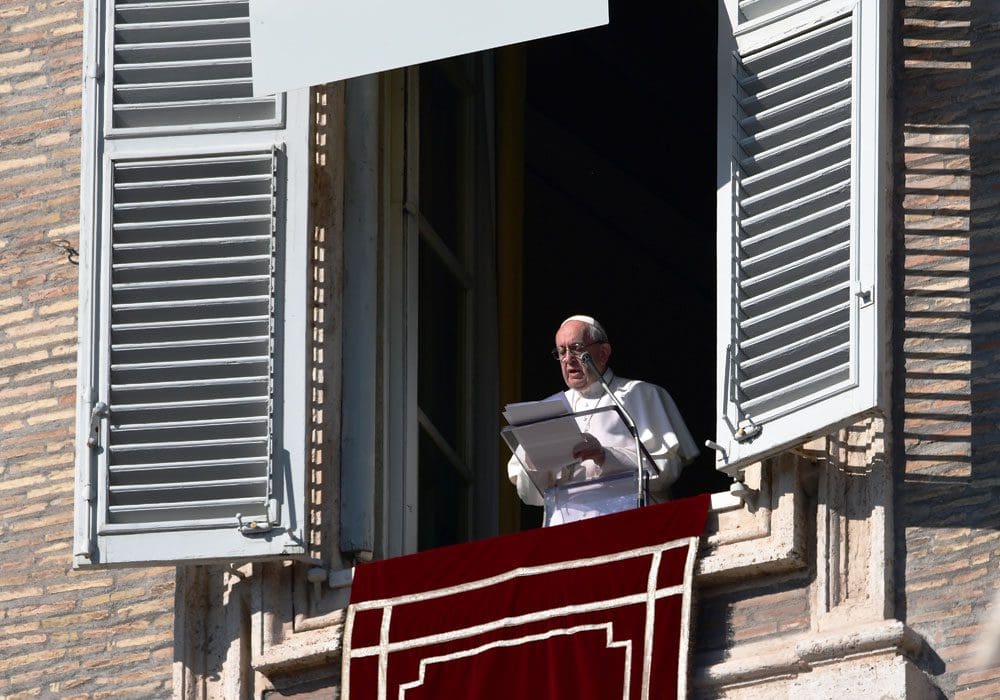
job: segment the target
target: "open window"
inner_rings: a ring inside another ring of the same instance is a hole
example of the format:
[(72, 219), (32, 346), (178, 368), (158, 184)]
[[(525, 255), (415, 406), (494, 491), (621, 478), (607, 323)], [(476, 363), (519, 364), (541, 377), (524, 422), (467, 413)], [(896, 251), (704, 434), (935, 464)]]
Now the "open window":
[(307, 95), (303, 93), (253, 98), (250, 79), (249, 25), (246, 4), (209, 2), (155, 3), (97, 0), (86, 6), (80, 289), (80, 330), (75, 561), (78, 566), (207, 559), (231, 560), (303, 552), (301, 503), (304, 475), (306, 240)]
[(727, 1), (719, 22), (718, 135), (718, 388), (717, 466), (728, 472), (851, 421), (884, 404), (885, 376), (878, 365), (886, 341), (888, 157), (886, 148), (887, 54), (885, 6), (875, 0)]

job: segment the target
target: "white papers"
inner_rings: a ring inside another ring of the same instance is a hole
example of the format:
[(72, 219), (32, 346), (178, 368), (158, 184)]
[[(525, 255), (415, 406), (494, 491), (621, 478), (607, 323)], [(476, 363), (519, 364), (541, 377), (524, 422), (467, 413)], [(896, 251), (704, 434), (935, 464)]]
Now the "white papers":
[(506, 419), (510, 425), (517, 426), (559, 416), (571, 414), (572, 410), (564, 394), (560, 393), (541, 401), (533, 401), (507, 404), (503, 413)]
[(554, 472), (578, 461), (572, 452), (584, 439), (564, 395), (560, 394), (542, 401), (507, 404), (503, 414), (511, 425), (507, 430), (512, 433), (518, 443), (515, 452), (527, 471)]

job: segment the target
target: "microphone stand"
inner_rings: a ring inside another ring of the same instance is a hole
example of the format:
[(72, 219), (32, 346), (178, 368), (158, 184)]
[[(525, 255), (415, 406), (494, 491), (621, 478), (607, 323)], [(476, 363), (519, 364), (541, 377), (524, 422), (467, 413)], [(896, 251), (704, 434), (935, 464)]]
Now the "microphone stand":
[(635, 442), (637, 463), (637, 507), (644, 507), (647, 503), (647, 493), (648, 489), (647, 476), (643, 466), (643, 454), (645, 450), (641, 443), (636, 425), (633, 419), (622, 403), (612, 391), (601, 372), (599, 372), (593, 359), (589, 352), (584, 352), (578, 357), (586, 372), (594, 374), (608, 397), (613, 401)]

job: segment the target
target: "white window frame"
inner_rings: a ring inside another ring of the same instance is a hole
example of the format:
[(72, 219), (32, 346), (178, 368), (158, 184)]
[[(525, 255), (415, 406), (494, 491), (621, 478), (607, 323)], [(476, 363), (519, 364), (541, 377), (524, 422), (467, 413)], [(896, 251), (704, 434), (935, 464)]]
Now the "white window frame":
[[(419, 514), (418, 493), (418, 452), (421, 427), (418, 403), (418, 338), (420, 309), (418, 299), (419, 203), (405, 194), (419, 192), (419, 66), (383, 74), (381, 100), (383, 157), (381, 230), (382, 234), (382, 344), (383, 408), (381, 504), (381, 548), (384, 556), (397, 556), (417, 551)], [(465, 437), (460, 453), (473, 475), (468, 494), (468, 531), (473, 539), (497, 533), (496, 472), (487, 468), (497, 456), (498, 425), (485, 426), (478, 414), (495, 411), (495, 397), (481, 391), (464, 397), (471, 410), (466, 416)], [(470, 238), (463, 242), (469, 246), (468, 274), (473, 281), (463, 311), (467, 321), (464, 340), (466, 388), (484, 371), (476, 336), (482, 330), (483, 304), (487, 303), (479, 276), (484, 263), (475, 234), (475, 211), (483, 209), (472, 177), (469, 182), (461, 234)], [(477, 135), (470, 122), (466, 137), (473, 151), (478, 148), (474, 140)]]

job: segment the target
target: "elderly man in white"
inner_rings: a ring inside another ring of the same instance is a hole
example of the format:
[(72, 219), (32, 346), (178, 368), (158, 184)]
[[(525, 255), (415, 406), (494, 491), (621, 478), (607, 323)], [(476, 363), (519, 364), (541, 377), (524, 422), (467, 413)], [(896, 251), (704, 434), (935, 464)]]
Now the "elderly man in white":
[[(576, 413), (614, 404), (600, 383), (582, 363), (581, 354), (588, 352), (611, 389), (634, 419), (642, 443), (661, 473), (649, 481), (652, 495), (663, 494), (678, 477), (683, 466), (698, 454), (698, 449), (672, 399), (665, 389), (651, 383), (619, 377), (607, 366), (612, 350), (606, 334), (600, 324), (591, 316), (575, 315), (564, 320), (556, 334), (553, 355), (559, 362), (563, 378), (568, 388), (564, 393), (570, 407)], [(635, 441), (618, 414), (610, 411), (578, 417), (577, 421), (585, 439), (574, 451), (575, 464), (555, 474), (536, 475), (535, 483), (542, 481), (543, 490), (557, 484), (579, 481), (636, 469)], [(521, 463), (515, 455), (508, 463), (508, 474), (521, 499), (529, 505), (544, 505), (544, 498), (532, 484)]]

